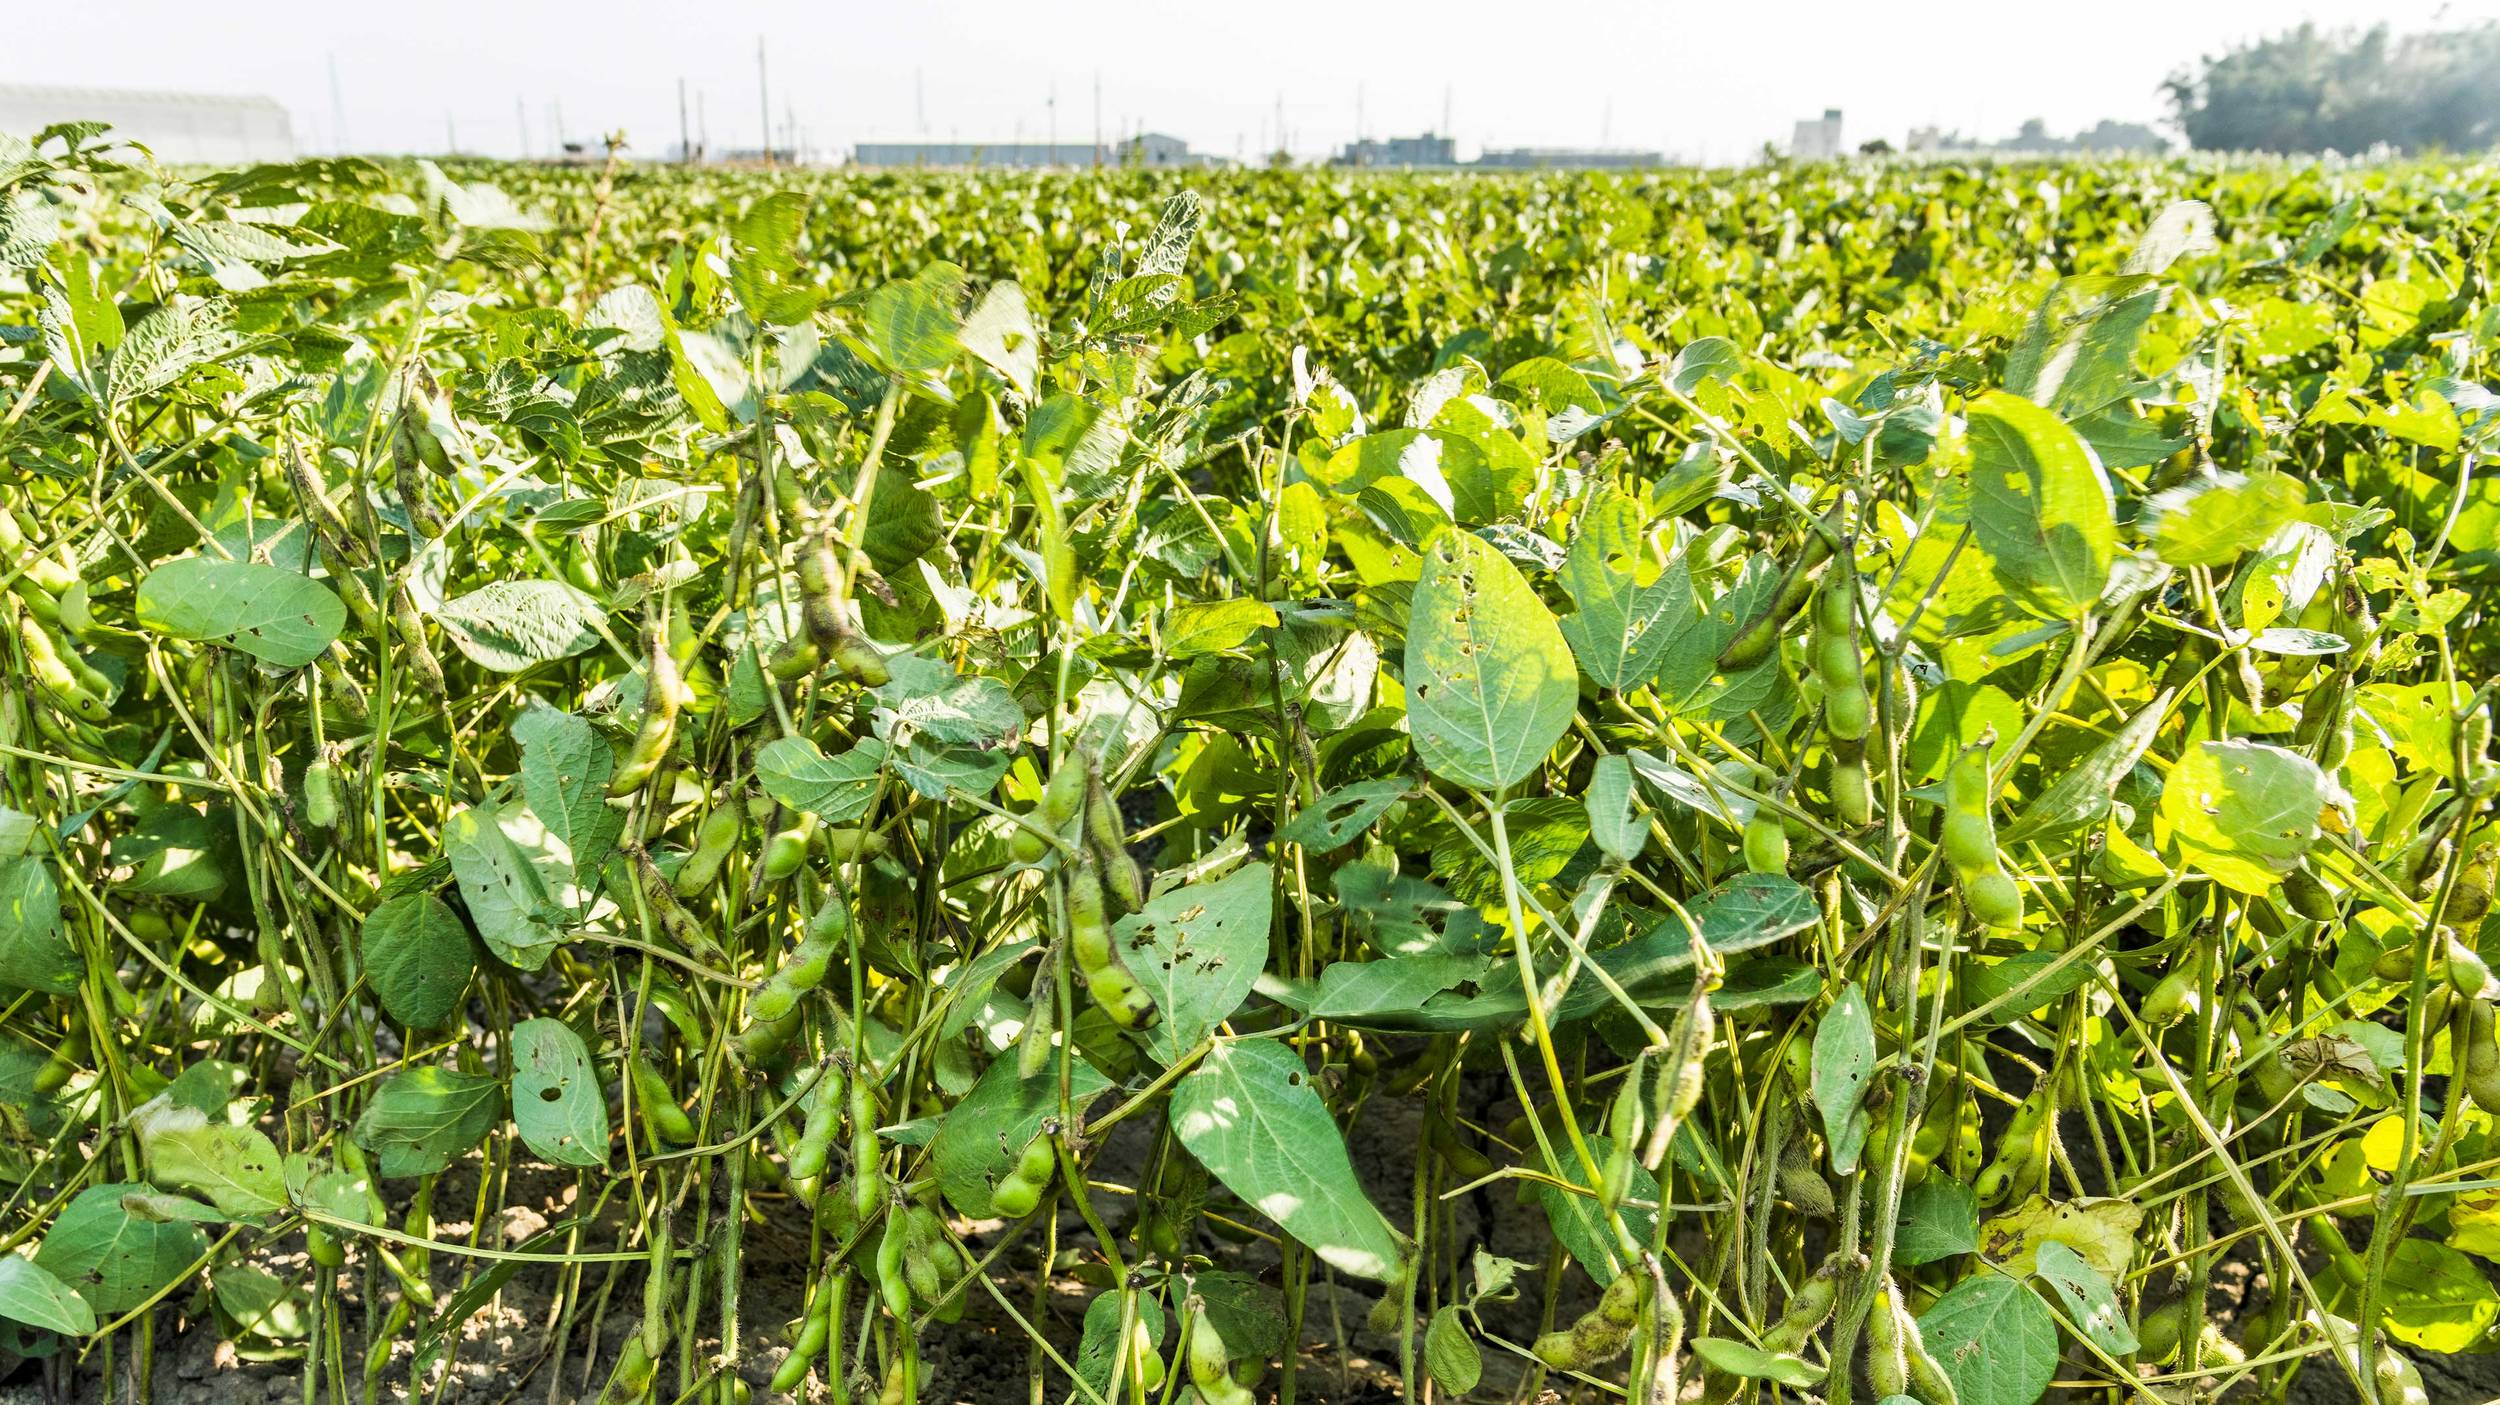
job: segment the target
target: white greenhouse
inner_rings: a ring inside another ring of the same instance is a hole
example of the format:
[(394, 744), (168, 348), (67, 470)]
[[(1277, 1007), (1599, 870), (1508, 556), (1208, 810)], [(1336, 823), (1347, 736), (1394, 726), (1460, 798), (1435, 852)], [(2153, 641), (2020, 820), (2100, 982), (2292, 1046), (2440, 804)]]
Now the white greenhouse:
[(0, 132), (27, 139), (51, 124), (76, 121), (109, 122), (116, 137), (144, 144), (161, 163), (234, 165), (292, 159), (297, 153), (287, 110), (271, 98), (158, 91), (0, 84)]

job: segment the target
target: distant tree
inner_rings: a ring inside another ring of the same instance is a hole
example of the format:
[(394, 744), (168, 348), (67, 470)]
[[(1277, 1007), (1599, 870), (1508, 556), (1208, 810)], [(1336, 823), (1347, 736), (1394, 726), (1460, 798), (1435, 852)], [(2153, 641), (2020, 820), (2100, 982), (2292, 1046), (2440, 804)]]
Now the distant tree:
[(1858, 155), (1870, 157), (1890, 156), (1894, 153), (1894, 149), (1887, 139), (1876, 138), (1859, 144)]
[(2357, 152), (2383, 145), (2403, 150), (2481, 150), (2500, 138), (2500, 25), (2489, 22), (2461, 30), (2394, 37), (2384, 25), (2360, 32), (2322, 31), (2311, 24), (2201, 61), (2201, 68), (2176, 74), (2165, 85), (2182, 129), (2198, 149), (2245, 150), (2290, 153)]
[(2161, 152), (2168, 148), (2169, 142), (2152, 128), (2140, 123), (2122, 122), (2104, 119), (2091, 128), (2078, 133), (2070, 144), (2077, 150), (2096, 152)]

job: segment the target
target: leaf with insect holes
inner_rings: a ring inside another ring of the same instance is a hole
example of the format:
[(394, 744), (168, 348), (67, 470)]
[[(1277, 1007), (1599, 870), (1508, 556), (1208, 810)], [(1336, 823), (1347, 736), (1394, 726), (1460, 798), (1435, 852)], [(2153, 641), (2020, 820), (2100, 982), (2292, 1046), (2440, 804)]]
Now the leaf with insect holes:
[(1143, 1035), (1150, 1053), (1168, 1066), (1186, 1055), (1211, 1028), (1234, 1013), (1251, 992), (1267, 961), (1275, 875), (1268, 865), (1254, 862), (1221, 879), (1183, 886), (1151, 897), (1143, 910), (1118, 920), (1113, 929), (1114, 943), (1133, 975), (1153, 998), (1159, 1018)]
[(1608, 489), (1588, 507), (1557, 578), (1576, 608), (1558, 624), (1584, 671), (1601, 686), (1620, 691), (1638, 688), (1654, 678), (1669, 644), (1703, 615), (1682, 559), (1659, 562), (1650, 558), (1640, 506), (1618, 490)]
[(1853, 1170), (1866, 1133), (1860, 1115), (1864, 1093), (1875, 1069), (1878, 1054), (1870, 1009), (1861, 988), (1855, 982), (1844, 987), (1817, 1025), (1813, 1041), (1812, 1097), (1822, 1117), (1834, 1170), (1844, 1175)]
[(546, 1160), (564, 1166), (601, 1166), (606, 1164), (609, 1132), (604, 1091), (581, 1036), (561, 1021), (536, 1017), (513, 1027), (513, 1118), (525, 1143)]
[(1277, 1042), (1220, 1042), (1175, 1086), (1171, 1100), (1172, 1125), (1185, 1148), (1229, 1189), (1339, 1271), (1382, 1282), (1395, 1282), (1406, 1253), (1399, 1237), (1362, 1190), (1342, 1135), (1298, 1054)]
[(299, 667), (320, 656), (337, 639), (345, 624), (346, 608), (331, 590), (308, 577), (273, 566), (195, 556), (174, 560), (152, 570), (138, 585), (137, 610), (140, 623), (172, 637), (223, 644), (280, 667)]
[(1556, 622), (1515, 565), (1481, 537), (1456, 528), (1442, 528), (1426, 543), (1424, 571), (1410, 601), (1404, 679), (1412, 744), (1426, 767), (1441, 778), (1488, 792), (1508, 788), (1535, 772), (1569, 728), (1578, 705), (1577, 669)]
[(2333, 798), (2334, 785), (2312, 759), (2285, 748), (2255, 741), (2199, 741), (2180, 759), (2163, 785), (2159, 813), (2187, 865), (2233, 891), (2254, 895), (2270, 894), (2296, 866), (2320, 834), (2321, 813)]
[[(149, 1203), (157, 1198), (144, 1184), (106, 1183), (87, 1186), (73, 1198), (46, 1230), (33, 1258), (35, 1265), (72, 1289), (94, 1314), (109, 1317), (130, 1312), (178, 1282), (208, 1250), (208, 1237), (191, 1218), (158, 1213)], [(161, 1198), (205, 1211), (207, 1207), (170, 1196)]]
[(2046, 1306), (2020, 1279), (1985, 1270), (1962, 1280), (1933, 1304), (1918, 1320), (1924, 1344), (1952, 1382), (1959, 1405), (2032, 1405), (2044, 1395), (2055, 1376), (2059, 1354), (2056, 1321)]

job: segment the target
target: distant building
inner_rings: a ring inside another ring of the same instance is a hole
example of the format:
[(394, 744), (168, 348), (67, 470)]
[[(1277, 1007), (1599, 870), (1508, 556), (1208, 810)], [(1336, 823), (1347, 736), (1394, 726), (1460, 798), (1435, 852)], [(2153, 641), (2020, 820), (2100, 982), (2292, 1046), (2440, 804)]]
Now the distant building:
[(1390, 138), (1385, 140), (1365, 139), (1350, 143), (1341, 150), (1335, 164), (1352, 167), (1423, 168), (1444, 168), (1458, 165), (1455, 139), (1428, 132), (1419, 136)]
[(1514, 148), (1484, 151), (1472, 165), (1481, 169), (1622, 169), (1659, 167), (1667, 163), (1662, 152), (1614, 148)]
[(1825, 110), (1819, 119), (1802, 120), (1795, 123), (1790, 149), (1793, 156), (1801, 160), (1827, 160), (1843, 155), (1842, 110), (1834, 108)]
[(0, 131), (26, 138), (52, 124), (80, 121), (109, 122), (116, 137), (145, 145), (159, 161), (171, 164), (237, 165), (293, 159), (296, 149), (287, 110), (265, 96), (233, 96), (172, 92), (0, 84)]
[(974, 167), (1029, 168), (1108, 166), (1183, 167), (1212, 164), (1215, 158), (1192, 153), (1184, 141), (1164, 134), (1148, 133), (1126, 141), (1101, 145), (1086, 143), (863, 143), (854, 148), (853, 163), (870, 167)]
[(2048, 133), (2043, 120), (2035, 118), (2024, 121), (2013, 136), (1992, 142), (1931, 126), (1910, 129), (1905, 150), (1911, 154), (1961, 158), (1983, 156), (2047, 156), (2085, 154), (2139, 153), (2156, 154), (2167, 150), (2170, 142), (2158, 132), (2144, 124), (2105, 120), (2066, 139)]

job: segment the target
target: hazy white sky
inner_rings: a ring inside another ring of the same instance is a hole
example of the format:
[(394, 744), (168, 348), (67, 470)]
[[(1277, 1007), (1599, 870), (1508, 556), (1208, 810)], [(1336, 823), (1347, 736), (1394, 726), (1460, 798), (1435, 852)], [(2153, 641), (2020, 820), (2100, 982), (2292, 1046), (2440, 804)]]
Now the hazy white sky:
[(302, 147), (368, 150), (517, 152), (550, 148), (558, 111), (571, 138), (623, 127), (637, 152), (655, 156), (677, 142), (679, 78), (697, 95), (713, 149), (758, 144), (757, 38), (766, 38), (776, 144), (794, 127), (821, 152), (869, 139), (1042, 140), (1053, 128), (1062, 142), (1092, 139), (1097, 79), (1104, 128), (1164, 130), (1227, 157), (1273, 145), (1278, 119), (1297, 153), (1321, 154), (1361, 131), (1374, 137), (1440, 127), (1446, 107), (1462, 147), (1610, 143), (1723, 162), (1786, 136), (1794, 119), (1841, 107), (1850, 143), (1930, 123), (1995, 137), (2036, 115), (2061, 134), (2105, 117), (2150, 121), (2166, 115), (2160, 80), (2201, 53), (2301, 22), (2422, 28), (2500, 17), (2500, 0), (2103, 0), (2087, 7), (2020, 0), (1446, 0), (1433, 4), (1338, 0), (963, 0), (947, 3), (727, 0), (414, 0), (85, 0), (64, 4), (0, 5), (0, 81), (267, 93), (290, 108)]

